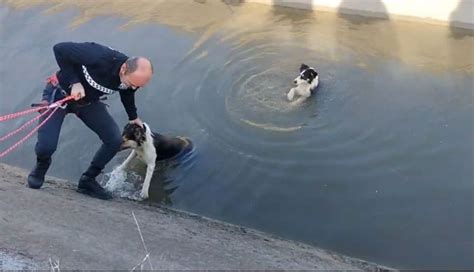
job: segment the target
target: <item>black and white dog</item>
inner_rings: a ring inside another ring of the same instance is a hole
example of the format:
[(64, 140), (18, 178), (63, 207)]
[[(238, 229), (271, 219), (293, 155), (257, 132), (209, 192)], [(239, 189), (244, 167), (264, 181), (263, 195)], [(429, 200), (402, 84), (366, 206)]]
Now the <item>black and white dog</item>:
[(299, 97), (293, 103), (300, 103), (311, 96), (312, 93), (316, 88), (319, 84), (319, 78), (318, 74), (315, 69), (303, 63), (300, 68), (300, 75), (294, 79), (293, 83), (297, 85), (288, 92), (287, 97), (289, 101), (293, 101), (296, 95)]
[(156, 162), (177, 159), (192, 150), (193, 146), (192, 142), (188, 139), (183, 137), (168, 137), (151, 131), (150, 127), (145, 122), (143, 127), (136, 124), (127, 124), (124, 128), (122, 135), (122, 141), (121, 150), (129, 148), (133, 149), (127, 158), (117, 169), (119, 171), (124, 171), (129, 165), (132, 160), (136, 157), (145, 163), (147, 167), (144, 182), (140, 195), (144, 200), (149, 196), (148, 191), (155, 167)]

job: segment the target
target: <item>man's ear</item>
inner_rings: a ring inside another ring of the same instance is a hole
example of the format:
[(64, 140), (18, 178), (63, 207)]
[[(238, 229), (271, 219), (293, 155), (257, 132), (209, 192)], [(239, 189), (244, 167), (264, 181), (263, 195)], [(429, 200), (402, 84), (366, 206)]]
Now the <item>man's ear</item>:
[(305, 64), (301, 64), (300, 68), (300, 72), (302, 72), (302, 71), (307, 69), (310, 67)]
[(120, 68), (120, 75), (125, 75), (127, 71), (127, 64), (125, 63), (124, 62)]

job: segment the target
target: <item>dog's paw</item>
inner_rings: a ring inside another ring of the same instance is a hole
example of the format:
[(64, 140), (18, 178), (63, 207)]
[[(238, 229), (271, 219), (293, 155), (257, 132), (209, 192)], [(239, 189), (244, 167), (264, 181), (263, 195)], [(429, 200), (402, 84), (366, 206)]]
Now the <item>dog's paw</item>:
[(148, 192), (142, 191), (141, 191), (140, 195), (141, 199), (144, 199), (142, 200), (147, 199), (149, 198)]
[(293, 88), (288, 92), (287, 97), (288, 101), (293, 101), (295, 92), (295, 89)]

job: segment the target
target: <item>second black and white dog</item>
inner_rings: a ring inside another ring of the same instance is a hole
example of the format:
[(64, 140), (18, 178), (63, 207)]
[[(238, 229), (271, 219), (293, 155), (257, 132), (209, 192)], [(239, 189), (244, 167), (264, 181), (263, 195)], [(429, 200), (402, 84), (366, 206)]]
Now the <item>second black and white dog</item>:
[(156, 164), (156, 162), (177, 159), (191, 151), (193, 147), (192, 143), (189, 139), (182, 137), (168, 137), (151, 131), (150, 127), (145, 122), (143, 127), (136, 124), (127, 124), (124, 128), (122, 135), (122, 141), (121, 150), (131, 148), (132, 151), (125, 161), (116, 169), (119, 171), (125, 171), (132, 160), (136, 157), (145, 163), (147, 167), (144, 181), (140, 196), (144, 199), (148, 198), (149, 194), (149, 188)]
[[(293, 83), (297, 86), (290, 89), (287, 95), (288, 101), (294, 101), (294, 103), (300, 103), (310, 97), (312, 93), (316, 88), (319, 84), (319, 77), (317, 72), (314, 68), (309, 66), (303, 63), (300, 68), (300, 73), (298, 77), (294, 79)], [(298, 99), (294, 100), (296, 96)]]

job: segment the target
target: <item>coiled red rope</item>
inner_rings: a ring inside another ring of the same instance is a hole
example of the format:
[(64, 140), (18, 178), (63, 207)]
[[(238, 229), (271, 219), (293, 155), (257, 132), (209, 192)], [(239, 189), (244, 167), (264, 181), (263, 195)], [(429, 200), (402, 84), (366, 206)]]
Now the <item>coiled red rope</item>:
[(7, 134), (0, 138), (0, 142), (1, 142), (15, 135), (21, 131), (26, 127), (33, 123), (48, 113), (50, 113), (50, 109), (47, 109), (39, 115), (30, 120), (22, 125), (22, 126), (11, 132)]
[(23, 111), (11, 114), (5, 115), (0, 117), (0, 122), (20, 117), (29, 113), (38, 111), (43, 109), (47, 109), (39, 115), (30, 120), (17, 129), (11, 132), (0, 138), (0, 142), (5, 140), (16, 134), (43, 116), (49, 114), (44, 120), (35, 127), (26, 135), (21, 139), (7, 149), (0, 153), (0, 159), (4, 157), (10, 153), (27, 140), (43, 126), (53, 115), (63, 104), (73, 99), (72, 95), (65, 98), (49, 105), (37, 107)]
[(71, 100), (74, 98), (71, 96), (69, 96), (65, 98), (58, 101), (50, 105), (40, 106), (41, 107), (36, 107), (22, 111), (5, 115), (4, 116), (0, 116), (0, 122), (2, 122), (20, 117), (26, 115), (30, 113), (33, 113), (40, 110), (45, 109), (51, 108), (55, 106), (55, 104), (59, 104), (61, 105), (66, 102)]

